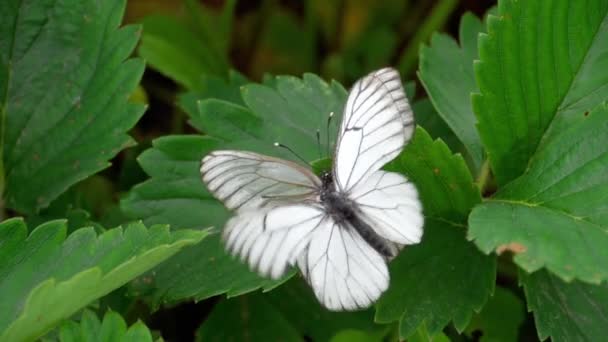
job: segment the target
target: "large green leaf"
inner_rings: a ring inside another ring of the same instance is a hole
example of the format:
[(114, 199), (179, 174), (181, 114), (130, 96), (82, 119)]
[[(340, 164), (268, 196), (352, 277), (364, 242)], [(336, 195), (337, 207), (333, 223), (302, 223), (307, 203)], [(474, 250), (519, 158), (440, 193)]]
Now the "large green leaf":
[(460, 332), (466, 327), (474, 311), (481, 308), (493, 290), (495, 278), (495, 259), (484, 255), (465, 239), (464, 223), (471, 208), (480, 201), (480, 195), (461, 156), (453, 155), (441, 140), (433, 141), (423, 129), (418, 128), (411, 143), (398, 158), (387, 166), (388, 170), (404, 172), (417, 187), (423, 204), (426, 220), (423, 240), (419, 245), (407, 246), (390, 265), (391, 283), (387, 292), (382, 296), (377, 305), (376, 320), (380, 322), (400, 321), (400, 337), (406, 338), (424, 323), (433, 336), (452, 320)]
[(151, 332), (143, 322), (139, 321), (128, 327), (124, 319), (117, 312), (108, 311), (104, 316), (101, 322), (96, 314), (89, 310), (85, 310), (78, 322), (70, 320), (65, 322), (60, 326), (57, 340), (61, 342), (113, 342), (117, 341), (126, 342), (140, 342), (153, 341)]
[(66, 318), (92, 301), (106, 294), (168, 258), (185, 246), (198, 243), (207, 233), (200, 231), (183, 230), (170, 233), (167, 226), (154, 226), (148, 229), (140, 223), (134, 223), (122, 228), (111, 229), (98, 236), (92, 227), (79, 229), (66, 238), (66, 221), (52, 221), (37, 227), (27, 237), (27, 228), (21, 219), (10, 219), (0, 224), (0, 295), (0, 340), (14, 341), (31, 340), (45, 333), (62, 319)]
[(476, 119), (474, 115), (470, 99), (471, 93), (478, 90), (475, 82), (473, 66), (473, 60), (477, 58), (477, 35), (484, 30), (481, 21), (472, 14), (468, 13), (462, 17), (460, 28), (460, 47), (451, 37), (441, 34), (437, 34), (432, 37), (430, 46), (423, 46), (420, 51), (420, 64), (419, 77), (436, 109), (440, 115), (464, 144), (475, 166), (477, 172), (482, 164), (483, 152), (481, 141), (475, 127)]
[(608, 107), (605, 103), (586, 115), (581, 114), (582, 119), (548, 141), (539, 149), (524, 175), (507, 185), (491, 200), (475, 208), (471, 215), (469, 235), (481, 249), (487, 253), (496, 250), (510, 249), (516, 253), (514, 261), (530, 273), (544, 266), (567, 281), (575, 278), (594, 283), (608, 280), (608, 203), (607, 198), (608, 186)]
[(546, 271), (542, 270), (531, 274), (520, 273), (520, 281), (524, 287), (529, 310), (533, 311), (539, 338), (543, 341), (549, 337), (555, 342), (580, 341), (602, 341), (608, 334), (608, 285), (605, 283), (599, 286), (591, 285), (577, 281), (566, 283)]
[(480, 94), (473, 96), (473, 108), (477, 116), (479, 133), (486, 148), (493, 171), (499, 184), (505, 184), (524, 173), (530, 159), (535, 159), (536, 152), (548, 137), (584, 118), (583, 114), (608, 98), (608, 73), (602, 71), (608, 69), (608, 2), (601, 0), (578, 1), (558, 0), (526, 1), (504, 0), (499, 2), (498, 16), (489, 15), (487, 34), (481, 34), (479, 42), (479, 60), (474, 67)]
[(108, 160), (124, 147), (132, 144), (132, 139), (124, 133), (135, 124), (143, 112), (143, 105), (126, 102), (140, 79), (145, 63), (136, 59), (125, 60), (131, 53), (138, 39), (139, 27), (129, 26), (119, 29), (125, 4), (125, 0), (95, 1), (91, 0), (41, 1), (8, 0), (0, 2), (0, 130), (3, 167), (0, 171), (4, 176), (4, 193), (6, 205), (21, 212), (32, 212), (47, 205), (70, 186), (109, 165)]

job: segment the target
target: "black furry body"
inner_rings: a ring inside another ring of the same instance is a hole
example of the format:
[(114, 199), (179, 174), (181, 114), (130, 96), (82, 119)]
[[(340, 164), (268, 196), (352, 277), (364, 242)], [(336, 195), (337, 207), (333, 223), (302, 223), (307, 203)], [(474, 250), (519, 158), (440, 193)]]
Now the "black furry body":
[(354, 229), (371, 247), (386, 258), (390, 258), (394, 257), (394, 251), (387, 243), (387, 241), (375, 232), (372, 227), (361, 218), (360, 210), (355, 202), (351, 200), (344, 194), (336, 190), (333, 181), (332, 173), (326, 172), (321, 175), (322, 183), (322, 189), (320, 193), (320, 199), (324, 207), (327, 214), (331, 216), (334, 221), (338, 224), (340, 228)]

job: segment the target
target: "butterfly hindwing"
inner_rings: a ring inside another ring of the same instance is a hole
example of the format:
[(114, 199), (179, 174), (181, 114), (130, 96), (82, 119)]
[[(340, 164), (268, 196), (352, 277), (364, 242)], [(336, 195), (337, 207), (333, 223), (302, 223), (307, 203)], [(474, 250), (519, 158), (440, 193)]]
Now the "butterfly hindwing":
[(314, 292), (318, 300), (327, 308), (334, 311), (343, 310), (354, 310), (367, 307), (374, 303), (389, 286), (389, 274), (385, 259), (359, 236), (354, 229), (331, 221), (331, 224), (326, 224), (320, 227), (312, 239), (305, 252), (301, 254), (298, 260), (298, 265)]
[(242, 211), (228, 221), (224, 230), (223, 236), (229, 251), (248, 263), (250, 267), (261, 274), (275, 279), (279, 278), (284, 274), (288, 267), (294, 265), (298, 256), (305, 249), (317, 230), (322, 229), (323, 225), (327, 224), (324, 211), (315, 205), (301, 204), (291, 204), (255, 210)]
[(350, 198), (356, 202), (363, 218), (377, 234), (390, 241), (402, 245), (414, 244), (420, 242), (423, 232), (423, 222), (422, 207), (418, 197), (418, 192), (412, 183), (407, 180), (404, 176), (393, 172), (377, 171), (368, 178), (359, 184), (351, 191)]

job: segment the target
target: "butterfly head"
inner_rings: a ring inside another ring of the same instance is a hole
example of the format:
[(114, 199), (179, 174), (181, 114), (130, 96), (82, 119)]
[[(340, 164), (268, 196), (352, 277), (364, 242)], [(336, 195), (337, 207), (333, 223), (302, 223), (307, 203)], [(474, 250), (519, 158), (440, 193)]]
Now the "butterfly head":
[(323, 171), (320, 175), (320, 180), (321, 178), (323, 188), (325, 189), (329, 189), (333, 184), (333, 176), (331, 172), (332, 171)]

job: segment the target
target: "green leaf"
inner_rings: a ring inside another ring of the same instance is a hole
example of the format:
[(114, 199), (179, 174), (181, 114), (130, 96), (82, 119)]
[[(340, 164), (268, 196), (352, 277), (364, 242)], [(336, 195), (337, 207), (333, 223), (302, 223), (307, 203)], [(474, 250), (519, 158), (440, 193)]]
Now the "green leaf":
[(261, 294), (251, 294), (251, 295), (225, 300), (219, 303), (201, 326), (197, 332), (197, 341), (304, 341), (303, 336), (282, 316), (280, 312), (265, 300)]
[(427, 132), (418, 126), (411, 142), (407, 145), (403, 153), (384, 168), (388, 170), (403, 173), (416, 185), (423, 204), (424, 212), (426, 217), (439, 218), (458, 224), (465, 222), (470, 209), (481, 200), (480, 194), (464, 161), (462, 156), (453, 154), (441, 139), (433, 141)]
[(170, 233), (167, 226), (153, 226), (148, 229), (140, 223), (129, 224), (124, 228), (111, 229), (98, 236), (92, 228), (80, 228), (66, 238), (66, 221), (52, 221), (37, 227), (27, 236), (27, 228), (21, 219), (10, 219), (0, 224), (0, 292), (2, 296), (0, 303), (0, 340), (17, 341), (33, 339), (42, 335), (63, 319), (68, 317), (94, 300), (121, 286), (138, 275), (167, 259), (185, 246), (196, 244), (205, 236), (206, 232), (183, 230)]
[(108, 342), (121, 341), (126, 342), (153, 341), (151, 331), (140, 321), (127, 328), (126, 322), (118, 313), (110, 311), (106, 312), (101, 322), (94, 312), (85, 309), (79, 322), (71, 321), (64, 322), (59, 329), (59, 341), (64, 342), (78, 341), (87, 342)]
[(327, 341), (339, 331), (356, 329), (361, 332), (367, 333), (373, 335), (384, 335), (385, 326), (378, 325), (373, 323), (373, 309), (355, 312), (331, 312), (321, 306), (315, 297), (309, 285), (300, 277), (293, 277), (289, 282), (265, 294), (266, 300), (279, 310), (282, 314), (302, 335), (307, 336), (314, 341)]
[(598, 286), (586, 284), (578, 281), (567, 283), (552, 275), (546, 271), (542, 270), (531, 274), (520, 272), (520, 282), (524, 288), (529, 310), (533, 311), (539, 339), (544, 340), (550, 337), (553, 342), (580, 341), (602, 341), (608, 333), (608, 285), (604, 283)]
[(484, 304), (494, 288), (496, 268), (495, 258), (483, 255), (470, 243), (465, 240), (464, 231), (445, 222), (427, 218), (422, 244), (406, 247), (390, 265), (391, 283), (389, 289), (380, 299), (377, 305), (376, 320), (382, 324), (399, 320), (399, 330), (401, 338), (408, 338), (421, 324), (425, 324), (430, 334), (434, 335), (439, 332), (452, 320), (459, 331), (463, 331), (468, 324), (473, 314), (473, 310), (479, 310)]
[(597, 72), (608, 68), (608, 3), (603, 0), (593, 0), (582, 2), (563, 0), (524, 1), (504, 0), (499, 2), (498, 16), (489, 15), (486, 34), (481, 34), (479, 41), (479, 60), (475, 65), (475, 73), (480, 92), (473, 97), (473, 107), (478, 119), (478, 130), (487, 152), (495, 176), (500, 186), (523, 174), (530, 160), (535, 160), (538, 149), (553, 135), (584, 119), (582, 114), (608, 99), (608, 73)]
[(428, 330), (427, 330), (425, 325), (423, 323), (416, 331), (407, 341), (414, 342), (450, 342), (450, 340), (443, 332), (439, 332), (435, 334), (429, 334)]
[(221, 76), (226, 74), (228, 67), (227, 62), (223, 56), (214, 48), (213, 43), (203, 37), (195, 28), (196, 24), (188, 24), (185, 20), (163, 15), (154, 15), (145, 18), (142, 23), (144, 27), (141, 44), (138, 49), (139, 55), (146, 59), (150, 66), (172, 79), (187, 89), (195, 89), (199, 82), (201, 76), (209, 74)]
[(143, 61), (136, 59), (125, 60), (131, 53), (138, 39), (139, 27), (129, 26), (118, 29), (125, 5), (125, 0), (96, 1), (90, 0), (84, 1), (70, 0), (58, 2), (41, 1), (29, 2), (10, 0), (0, 4), (0, 92), (1, 138), (4, 168), (0, 170), (5, 179), (4, 188), (6, 205), (18, 211), (30, 213), (46, 206), (70, 186), (109, 165), (108, 161), (123, 148), (133, 143), (126, 133), (142, 115), (144, 106), (126, 101), (140, 80), (144, 67)]
[[(218, 76), (208, 75), (201, 75), (197, 84), (195, 85), (194, 90), (189, 91), (179, 96), (178, 105), (193, 119), (193, 113), (198, 113), (198, 103), (204, 99), (213, 99), (229, 101), (235, 104), (243, 105), (240, 87), (248, 82), (246, 78), (237, 72), (230, 70), (227, 80)], [(190, 123), (196, 128), (199, 128), (191, 121)]]
[(556, 135), (544, 144), (531, 162), (525, 174), (501, 189), (493, 199), (475, 208), (470, 217), (469, 237), (485, 252), (510, 250), (516, 253), (513, 261), (530, 273), (544, 266), (566, 281), (576, 278), (587, 282), (598, 283), (608, 279), (608, 203), (606, 195), (608, 191), (608, 174), (606, 170), (608, 163), (608, 105), (603, 104), (561, 133)]
[(474, 115), (470, 99), (471, 93), (477, 91), (477, 86), (475, 82), (473, 66), (473, 60), (477, 58), (477, 35), (484, 30), (481, 21), (472, 14), (468, 13), (462, 17), (460, 28), (460, 47), (449, 35), (439, 34), (433, 35), (430, 46), (422, 46), (420, 53), (420, 64), (419, 77), (436, 109), (441, 117), (449, 126), (463, 143), (471, 157), (476, 172), (478, 172), (483, 160), (483, 148), (478, 134), (475, 128), (476, 119)]
[(472, 337), (473, 333), (477, 331), (481, 332), (480, 342), (513, 342), (518, 341), (519, 329), (525, 318), (524, 305), (521, 299), (508, 290), (501, 287), (497, 287), (494, 292), (493, 296), (488, 300), (482, 311), (478, 313), (472, 318), (471, 323), (466, 329), (467, 335)]
[[(465, 157), (469, 157), (464, 146), (459, 140), (454, 133), (437, 112), (429, 98), (423, 98), (412, 103), (412, 107), (417, 125), (423, 128), (428, 132), (431, 137), (436, 138), (441, 138), (452, 151), (462, 153)], [(471, 169), (475, 169), (472, 166)]]
[(466, 327), (473, 313), (481, 308), (494, 288), (496, 265), (494, 257), (485, 256), (464, 238), (464, 222), (472, 206), (480, 202), (480, 195), (461, 156), (453, 155), (441, 140), (433, 141), (423, 129), (418, 128), (411, 142), (397, 159), (387, 165), (387, 170), (405, 173), (416, 186), (422, 201), (426, 218), (424, 235), (421, 243), (404, 249), (390, 265), (391, 283), (389, 288), (377, 304), (376, 321), (381, 322), (399, 321), (400, 337), (407, 338), (424, 323), (432, 336), (438, 333), (452, 320), (460, 332)]
[(373, 333), (352, 329), (348, 329), (339, 332), (331, 338), (330, 342), (379, 342), (384, 341), (384, 332), (377, 333)]
[[(229, 336), (236, 341), (245, 340), (244, 335), (265, 334), (265, 339), (260, 336), (259, 340), (271, 341), (282, 340), (301, 340), (306, 337), (314, 341), (328, 341), (339, 332), (345, 329), (359, 329), (356, 331), (373, 336), (378, 335), (377, 341), (385, 334), (385, 327), (373, 324), (373, 312), (369, 310), (357, 312), (331, 312), (322, 307), (317, 301), (308, 285), (300, 277), (294, 277), (284, 285), (268, 293), (252, 293), (236, 298), (223, 301), (213, 309), (209, 319), (201, 327), (199, 331), (199, 340), (230, 340)], [(235, 321), (244, 327), (235, 327)]]

